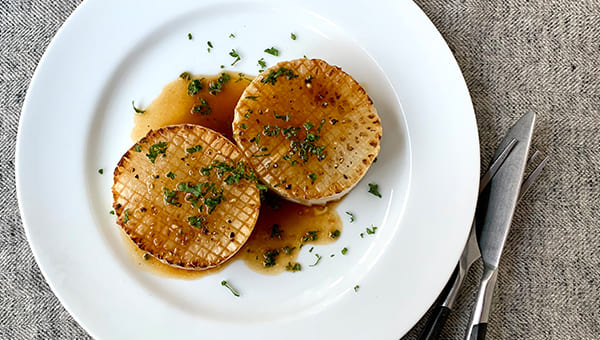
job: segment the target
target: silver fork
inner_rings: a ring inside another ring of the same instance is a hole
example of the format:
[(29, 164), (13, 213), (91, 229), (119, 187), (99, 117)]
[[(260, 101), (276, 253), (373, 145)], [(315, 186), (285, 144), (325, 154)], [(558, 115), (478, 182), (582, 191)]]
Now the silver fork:
[[(470, 235), (456, 268), (451, 278), (436, 301), (436, 305), (429, 318), (419, 337), (420, 340), (428, 340), (439, 339), (440, 334), (452, 308), (468, 271), (473, 263), (482, 256), (478, 246), (476, 232), (475, 217), (471, 227)], [(480, 195), (515, 146), (517, 141), (513, 139), (492, 164), (489, 169), (480, 181), (479, 193)], [(535, 168), (523, 182), (520, 189), (519, 200), (523, 196), (539, 176), (548, 161), (547, 155)], [(539, 150), (536, 150), (528, 161), (526, 167), (529, 168), (540, 155)]]

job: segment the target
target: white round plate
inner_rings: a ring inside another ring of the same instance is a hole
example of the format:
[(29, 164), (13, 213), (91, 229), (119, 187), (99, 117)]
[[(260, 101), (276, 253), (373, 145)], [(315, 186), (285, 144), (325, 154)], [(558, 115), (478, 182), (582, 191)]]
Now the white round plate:
[[(288, 339), (398, 339), (410, 329), (427, 310), (451, 274), (464, 245), (475, 206), (479, 169), (479, 149), (475, 118), (466, 85), (448, 47), (425, 15), (410, 1), (357, 2), (312, 0), (273, 1), (195, 0), (165, 1), (87, 0), (70, 17), (46, 51), (32, 81), (21, 116), (17, 148), (17, 182), (20, 207), (29, 242), (43, 274), (64, 306), (91, 335), (97, 338)], [(313, 254), (303, 250), (298, 261), (304, 265), (302, 272), (268, 276), (252, 272), (241, 262), (234, 262), (218, 274), (190, 281), (159, 277), (136, 268), (124, 246), (111, 211), (112, 168), (132, 142), (129, 136), (133, 125), (131, 101), (143, 107), (183, 71), (207, 74), (219, 73), (221, 64), (231, 71), (258, 74), (257, 60), (263, 57), (269, 65), (306, 55), (338, 65), (364, 85), (380, 114), (384, 129), (380, 156), (363, 180), (337, 207), (345, 225), (341, 238), (333, 244), (315, 247)], [(238, 299), (219, 284), (226, 278), (242, 292)], [(378, 183), (383, 198), (368, 194), (368, 183)], [(243, 59), (232, 67), (231, 49), (237, 50)], [(280, 49), (279, 58), (262, 52), (271, 46)], [(351, 224), (344, 212), (354, 211), (357, 220)], [(314, 268), (315, 253), (322, 254), (323, 260)], [(373, 236), (364, 231), (370, 226), (379, 227)], [(339, 252), (344, 246), (350, 250), (344, 257)], [(207, 40), (215, 47), (208, 53)]]

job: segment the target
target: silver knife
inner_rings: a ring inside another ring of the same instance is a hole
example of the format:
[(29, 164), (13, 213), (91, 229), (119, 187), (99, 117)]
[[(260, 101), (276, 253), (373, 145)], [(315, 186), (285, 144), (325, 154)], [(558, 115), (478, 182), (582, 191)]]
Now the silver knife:
[[(516, 139), (518, 142), (490, 183), (490, 191), (487, 211), (483, 225), (478, 239), (479, 247), (484, 264), (484, 271), (480, 284), (478, 295), (466, 336), (467, 340), (485, 339), (492, 296), (497, 276), (497, 270), (502, 252), (510, 227), (518, 199), (532, 137), (535, 120), (535, 113), (527, 113), (509, 130), (507, 137)], [(501, 144), (499, 149), (503, 149)]]

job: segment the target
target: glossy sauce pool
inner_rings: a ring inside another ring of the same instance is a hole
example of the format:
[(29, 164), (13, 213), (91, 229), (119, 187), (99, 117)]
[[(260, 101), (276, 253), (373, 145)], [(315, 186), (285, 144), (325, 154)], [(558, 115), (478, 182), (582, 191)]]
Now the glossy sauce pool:
[[(314, 265), (318, 260), (317, 253), (313, 263), (300, 264), (295, 261), (301, 251), (313, 252), (311, 244), (325, 244), (333, 242), (340, 236), (342, 229), (341, 219), (335, 208), (337, 201), (321, 206), (308, 207), (281, 199), (269, 192), (262, 201), (258, 221), (252, 234), (247, 242), (236, 255), (224, 264), (215, 268), (203, 271), (195, 271), (180, 269), (167, 265), (148, 255), (134, 244), (124, 232), (122, 234), (132, 259), (140, 269), (162, 276), (181, 279), (195, 279), (221, 271), (226, 266), (234, 261), (241, 260), (250, 268), (259, 273), (273, 275), (287, 270), (292, 271), (302, 270), (307, 266)], [(214, 76), (192, 76), (186, 73), (165, 86), (157, 98), (141, 113), (136, 113), (134, 118), (135, 126), (130, 135), (135, 142), (145, 136), (148, 131), (169, 125), (187, 123), (205, 126), (221, 133), (234, 142), (232, 136), (232, 123), (234, 115), (234, 109), (242, 93), (253, 78), (242, 74), (224, 72)], [(208, 84), (218, 85), (221, 79), (221, 92), (209, 93)], [(201, 81), (202, 89), (196, 92), (193, 86), (190, 91), (189, 85), (195, 80)]]

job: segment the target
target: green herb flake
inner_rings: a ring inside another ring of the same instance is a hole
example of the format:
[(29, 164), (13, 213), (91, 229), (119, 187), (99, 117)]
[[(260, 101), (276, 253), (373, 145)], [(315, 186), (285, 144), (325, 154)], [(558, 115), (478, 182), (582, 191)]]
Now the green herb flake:
[(285, 76), (288, 80), (299, 77), (298, 76), (298, 75), (293, 73), (293, 70), (282, 67), (281, 67), (276, 71), (270, 70), (269, 74), (260, 81), (265, 84), (269, 83), (273, 86), (276, 82), (278, 77), (283, 76)]
[(190, 154), (192, 154), (194, 153), (202, 150), (202, 146), (201, 145), (197, 145), (186, 149), (186, 152)]
[(314, 241), (318, 239), (318, 233), (319, 231), (314, 230), (312, 231), (308, 231), (301, 239), (302, 242)]
[(258, 72), (263, 72), (267, 65), (265, 61), (264, 62), (264, 58), (262, 58), (258, 60), (258, 64), (261, 68), (262, 69)]
[(279, 50), (274, 47), (270, 47), (272, 48), (268, 48), (264, 50), (264, 52), (270, 54), (274, 56), (279, 56)]
[(224, 281), (221, 281), (221, 285), (225, 287), (236, 297), (240, 297), (240, 295), (237, 290), (236, 290), (231, 286), (229, 284), (226, 280), (222, 280)]
[(258, 98), (260, 97), (258, 96), (246, 96), (245, 99), (253, 100), (254, 101)]
[(177, 190), (170, 191), (168, 188), (164, 187), (163, 189), (164, 195), (164, 202), (167, 204), (173, 205), (179, 207), (181, 207), (181, 203), (178, 202)]
[(229, 36), (229, 38), (235, 38), (236, 37), (232, 32)]
[(124, 211), (123, 224), (127, 224), (129, 220), (130, 216), (129, 215), (129, 209), (125, 209)]
[(115, 211), (113, 210), (112, 209), (109, 213), (109, 214), (114, 215), (115, 215)]
[(297, 38), (296, 34), (295, 33), (291, 33), (290, 36), (292, 40), (296, 40)]
[(263, 263), (264, 267), (271, 267), (275, 266), (277, 257), (280, 253), (281, 252), (277, 249), (273, 249), (266, 251), (263, 255)]
[(292, 247), (290, 248), (289, 246), (285, 246), (284, 248), (283, 246), (283, 250), (286, 255), (290, 255), (292, 252), (296, 247)]
[(285, 268), (287, 271), (298, 272), (296, 271), (301, 271), (301, 264), (299, 263), (294, 263), (293, 266), (291, 262), (288, 262), (288, 263)]
[(336, 229), (335, 231), (331, 232), (330, 232), (329, 236), (331, 237), (329, 238), (335, 239), (339, 237), (341, 233), (340, 230)]
[(212, 81), (209, 84), (209, 93), (213, 95), (215, 95), (220, 92), (222, 91), (222, 89), (223, 85), (229, 81), (231, 77), (229, 74), (225, 73), (221, 73), (216, 82)]
[(214, 48), (214, 47), (211, 41), (207, 41), (207, 45), (208, 45), (207, 51), (210, 53), (212, 48)]
[(191, 74), (188, 72), (183, 72), (179, 75), (179, 79), (180, 78), (187, 81), (191, 80)]
[(139, 114), (142, 114), (146, 112), (146, 110), (144, 110), (140, 109), (135, 106), (134, 100), (132, 100), (132, 106), (135, 112)]
[(203, 98), (199, 98), (201, 104), (199, 105), (194, 106), (191, 111), (192, 114), (199, 113), (201, 114), (199, 115), (207, 115), (211, 113), (213, 111), (207, 101)]
[(291, 119), (291, 114), (282, 115), (278, 115), (275, 111), (274, 113), (274, 117), (277, 119), (279, 119), (287, 122), (288, 121)]
[(353, 213), (349, 211), (346, 211), (346, 214), (350, 216), (350, 220), (349, 218), (350, 223), (353, 223), (355, 221), (355, 217)]
[(310, 253), (313, 251), (314, 247), (311, 247), (309, 250)]
[(188, 223), (192, 226), (198, 228), (203, 228), (206, 221), (205, 217), (203, 216), (190, 216), (192, 217), (188, 217)]
[(364, 238), (364, 233), (360, 233), (360, 237), (363, 238)]
[(242, 129), (247, 129), (247, 125), (245, 123), (241, 123), (240, 126)]
[(382, 196), (379, 191), (378, 184), (368, 183), (369, 188), (368, 192), (380, 198), (382, 197)]
[(317, 258), (316, 262), (313, 264), (308, 266), (312, 267), (316, 266), (320, 261), (322, 257), (318, 254), (315, 254), (315, 255)]
[(150, 255), (148, 253), (144, 253), (142, 257), (143, 257), (144, 260), (148, 260), (150, 259)]
[(102, 175), (104, 172), (104, 171), (101, 167), (99, 170), (98, 168), (98, 173)]
[(378, 228), (375, 226), (371, 226), (371, 228), (368, 228), (367, 226), (366, 230), (367, 234), (371, 235), (375, 233)]
[(199, 91), (203, 89), (203, 86), (201, 80), (195, 79), (188, 84), (188, 95), (191, 96), (196, 95)]
[(355, 293), (356, 291), (357, 293), (360, 288), (360, 286), (359, 285), (355, 285), (353, 289), (354, 289)]
[(307, 122), (303, 124), (304, 128), (307, 130), (313, 129), (311, 128), (315, 126), (310, 122)]
[(176, 174), (170, 171), (169, 171), (166, 176), (172, 179), (175, 179), (176, 178)]
[(347, 251), (348, 253), (348, 248), (344, 247), (341, 251), (342, 256), (343, 255), (346, 255)]
[(159, 142), (159, 143), (151, 145), (149, 149), (149, 153), (147, 154), (146, 155), (152, 163), (155, 163), (156, 158), (161, 154), (165, 157), (168, 144), (167, 142)]
[(188, 35), (188, 40), (192, 40), (193, 38), (192, 34), (191, 33), (188, 33), (187, 37)]
[(317, 177), (318, 176), (314, 173), (309, 174), (308, 176), (311, 180), (312, 182), (316, 181)]
[(235, 64), (241, 60), (241, 58), (238, 52), (234, 49), (232, 49), (230, 53), (229, 51), (229, 55), (236, 59), (232, 62), (231, 66), (235, 65)]
[(137, 144), (136, 144), (134, 148), (134, 151), (137, 152), (141, 152), (141, 145)]

